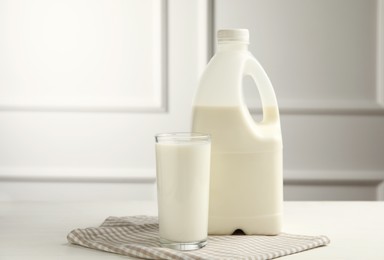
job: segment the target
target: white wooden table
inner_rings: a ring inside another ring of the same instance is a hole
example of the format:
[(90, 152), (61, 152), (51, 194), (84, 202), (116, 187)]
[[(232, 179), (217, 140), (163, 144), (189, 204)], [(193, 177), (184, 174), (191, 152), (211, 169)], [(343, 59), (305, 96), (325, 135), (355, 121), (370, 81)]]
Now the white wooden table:
[[(0, 260), (37, 259), (41, 260), (50, 259), (80, 259), (85, 260), (90, 259), (94, 260), (103, 259), (128, 259), (126, 257), (70, 245), (66, 242), (66, 235), (73, 229), (100, 225), (107, 216), (113, 216), (136, 215), (140, 214), (149, 215), (157, 215), (156, 204), (152, 202), (104, 202), (76, 203), (71, 202), (65, 203), (61, 202), (56, 203), (48, 202), (44, 203), (22, 202), (0, 202)], [(285, 257), (282, 259), (384, 259), (384, 202), (285, 202), (285, 219), (284, 232), (296, 234), (317, 235), (327, 235), (331, 240), (330, 245)]]

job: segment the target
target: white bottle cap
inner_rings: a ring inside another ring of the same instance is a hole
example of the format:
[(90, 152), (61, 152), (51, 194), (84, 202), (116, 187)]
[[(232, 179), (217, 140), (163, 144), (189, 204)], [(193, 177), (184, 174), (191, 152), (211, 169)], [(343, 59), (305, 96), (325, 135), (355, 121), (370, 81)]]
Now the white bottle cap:
[(249, 33), (248, 29), (222, 29), (218, 31), (217, 35), (218, 41), (219, 43), (226, 42), (234, 42), (249, 43)]

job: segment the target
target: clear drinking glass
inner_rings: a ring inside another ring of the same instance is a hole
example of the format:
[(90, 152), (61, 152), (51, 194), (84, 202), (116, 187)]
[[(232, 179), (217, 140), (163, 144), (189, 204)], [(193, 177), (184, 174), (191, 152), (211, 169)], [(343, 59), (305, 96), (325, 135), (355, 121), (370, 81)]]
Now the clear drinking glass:
[(209, 188), (211, 143), (209, 135), (198, 133), (171, 133), (167, 134), (160, 134), (155, 136), (156, 144), (157, 191), (158, 198), (159, 233), (161, 246), (174, 249), (183, 250), (192, 250), (204, 247), (207, 243), (208, 223)]

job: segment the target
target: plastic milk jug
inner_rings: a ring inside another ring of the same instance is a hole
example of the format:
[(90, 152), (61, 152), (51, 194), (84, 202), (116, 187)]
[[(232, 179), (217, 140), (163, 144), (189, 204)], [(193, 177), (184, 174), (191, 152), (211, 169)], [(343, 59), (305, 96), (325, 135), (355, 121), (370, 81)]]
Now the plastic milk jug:
[[(195, 97), (193, 109), (193, 132), (211, 133), (211, 160), (209, 214), (209, 234), (232, 234), (235, 230), (240, 229), (246, 234), (258, 234), (275, 235), (281, 231), (283, 203), (282, 154), (282, 140), (278, 107), (274, 91), (266, 72), (248, 50), (249, 38), (248, 30), (244, 29), (218, 30), (218, 50), (207, 66), (200, 81)], [(259, 122), (255, 122), (250, 114), (243, 97), (242, 88), (242, 81), (245, 75), (251, 76), (257, 86), (261, 100), (263, 112), (263, 119)]]

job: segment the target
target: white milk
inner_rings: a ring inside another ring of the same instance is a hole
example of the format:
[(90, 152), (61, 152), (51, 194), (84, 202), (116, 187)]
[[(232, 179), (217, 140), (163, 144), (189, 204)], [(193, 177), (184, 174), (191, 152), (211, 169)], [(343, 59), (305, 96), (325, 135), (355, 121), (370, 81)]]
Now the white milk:
[(282, 145), (280, 132), (280, 127), (274, 123), (278, 124), (278, 109), (273, 107), (264, 108), (264, 122), (255, 123), (249, 113), (241, 107), (194, 107), (194, 116), (193, 131), (200, 131), (210, 133), (212, 145), (211, 160), (211, 166), (209, 222), (209, 234), (230, 234), (237, 229), (241, 229), (247, 234), (277, 234), (281, 231), (283, 191), (282, 174)]
[(209, 188), (210, 150), (210, 143), (207, 141), (194, 141), (183, 143), (182, 142), (161, 142), (156, 144), (157, 180), (158, 195), (159, 227), (160, 237), (169, 241), (184, 242), (193, 242), (207, 239)]
[[(282, 220), (283, 187), (282, 168), (282, 137), (281, 133), (278, 106), (274, 90), (268, 76), (262, 66), (248, 50), (249, 38), (249, 32), (245, 29), (227, 29), (219, 30), (217, 35), (218, 45), (216, 52), (210, 61), (200, 79), (193, 104), (193, 114), (192, 131), (211, 134), (212, 149), (209, 221), (209, 234), (230, 234), (237, 229), (241, 229), (247, 234), (261, 234), (274, 235), (280, 233)], [(263, 110), (263, 121), (255, 122), (250, 114), (244, 101), (243, 84), (243, 78), (247, 75), (251, 76), (259, 92)]]

